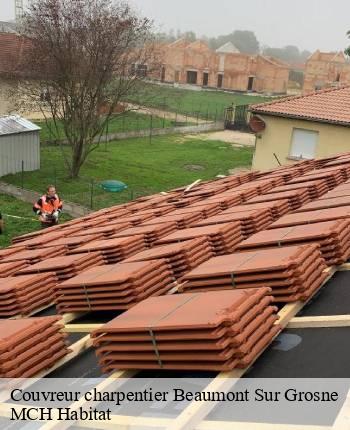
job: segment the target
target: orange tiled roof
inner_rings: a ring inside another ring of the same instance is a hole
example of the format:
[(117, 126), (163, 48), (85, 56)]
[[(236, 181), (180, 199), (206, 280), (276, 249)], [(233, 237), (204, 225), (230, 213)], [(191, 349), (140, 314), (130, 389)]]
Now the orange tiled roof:
[(267, 103), (254, 105), (250, 108), (252, 112), (257, 113), (283, 117), (301, 119), (319, 122), (332, 123), (350, 126), (350, 86), (340, 88), (324, 90), (301, 96), (288, 97)]

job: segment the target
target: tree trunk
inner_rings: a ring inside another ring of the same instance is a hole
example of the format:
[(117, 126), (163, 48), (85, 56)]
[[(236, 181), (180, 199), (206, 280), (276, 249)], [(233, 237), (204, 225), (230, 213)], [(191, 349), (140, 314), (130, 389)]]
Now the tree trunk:
[(70, 175), (71, 179), (76, 179), (79, 175), (80, 169), (83, 163), (82, 162), (84, 143), (82, 140), (74, 145), (72, 160), (72, 163), (70, 171)]

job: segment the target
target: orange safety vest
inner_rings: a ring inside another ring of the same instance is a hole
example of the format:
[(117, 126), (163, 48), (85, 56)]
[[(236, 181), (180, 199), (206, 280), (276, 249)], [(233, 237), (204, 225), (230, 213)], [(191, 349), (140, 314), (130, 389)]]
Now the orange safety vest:
[(55, 200), (47, 200), (47, 196), (45, 195), (44, 194), (41, 198), (42, 204), (41, 208), (36, 202), (35, 207), (38, 209), (42, 210), (43, 212), (52, 213), (60, 208), (60, 207), (62, 203), (59, 198), (57, 194), (55, 196)]

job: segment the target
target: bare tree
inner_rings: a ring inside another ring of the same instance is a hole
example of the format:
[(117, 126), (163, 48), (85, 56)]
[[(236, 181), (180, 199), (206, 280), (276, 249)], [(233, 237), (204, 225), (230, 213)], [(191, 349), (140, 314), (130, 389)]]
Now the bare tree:
[(17, 107), (27, 111), (41, 111), (52, 134), (57, 140), (62, 129), (69, 143), (69, 149), (61, 144), (63, 157), (71, 178), (77, 177), (82, 166), (91, 152), (97, 148), (106, 125), (122, 100), (131, 92), (137, 82), (145, 78), (152, 67), (158, 67), (154, 54), (151, 32), (152, 23), (146, 18), (139, 17), (127, 4), (110, 0), (33, 0), (23, 20), (21, 33), (31, 41), (16, 72), (23, 76), (17, 89)]

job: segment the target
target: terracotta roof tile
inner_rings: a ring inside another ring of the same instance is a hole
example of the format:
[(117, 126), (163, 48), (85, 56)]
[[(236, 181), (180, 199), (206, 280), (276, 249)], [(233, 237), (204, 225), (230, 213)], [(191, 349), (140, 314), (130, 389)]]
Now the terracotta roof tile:
[(251, 107), (251, 112), (291, 118), (297, 118), (319, 122), (333, 123), (345, 125), (350, 125), (350, 86), (340, 88), (328, 89), (301, 96), (284, 98), (268, 103), (255, 105)]

